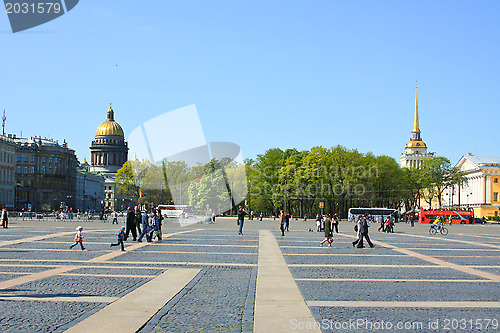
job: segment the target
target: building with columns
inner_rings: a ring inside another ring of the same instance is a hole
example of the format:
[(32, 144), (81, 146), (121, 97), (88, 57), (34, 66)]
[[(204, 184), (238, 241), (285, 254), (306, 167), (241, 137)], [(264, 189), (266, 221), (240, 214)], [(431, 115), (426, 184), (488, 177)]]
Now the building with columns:
[(117, 189), (115, 179), (116, 173), (128, 159), (128, 147), (124, 137), (124, 132), (122, 128), (114, 119), (114, 111), (110, 105), (107, 114), (107, 120), (99, 126), (96, 132), (95, 139), (92, 143), (90, 148), (91, 152), (91, 161), (89, 171), (93, 173), (99, 174), (104, 176), (104, 198), (101, 202), (101, 209), (108, 210), (118, 210), (121, 202), (117, 195)]
[(114, 120), (114, 111), (110, 105), (110, 107), (107, 113), (107, 120), (99, 126), (96, 132), (95, 139), (92, 143), (90, 148), (91, 152), (91, 164), (90, 171), (93, 172), (107, 174), (113, 177), (128, 159), (128, 150), (127, 143), (125, 141), (123, 128)]
[(500, 216), (500, 157), (493, 157), (475, 156), (471, 154), (467, 154), (460, 159), (456, 166), (459, 170), (463, 172), (467, 180), (463, 185), (456, 185), (445, 190), (442, 199), (444, 205), (452, 207), (469, 208), (473, 208), (474, 212), (477, 217)]
[(414, 123), (412, 133), (410, 140), (406, 145), (405, 149), (405, 153), (401, 154), (400, 161), (400, 166), (403, 168), (420, 168), (423, 162), (433, 157), (435, 153), (428, 153), (426, 143), (421, 139), (419, 125), (418, 104), (417, 91), (416, 89), (415, 103), (414, 118)]

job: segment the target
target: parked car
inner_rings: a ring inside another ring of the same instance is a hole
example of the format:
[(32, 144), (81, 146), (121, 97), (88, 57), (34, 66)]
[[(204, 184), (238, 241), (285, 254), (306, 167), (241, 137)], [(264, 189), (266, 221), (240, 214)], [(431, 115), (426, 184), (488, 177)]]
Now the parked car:
[(475, 224), (479, 223), (480, 224), (485, 224), (486, 222), (486, 221), (479, 218), (475, 218), (474, 221)]

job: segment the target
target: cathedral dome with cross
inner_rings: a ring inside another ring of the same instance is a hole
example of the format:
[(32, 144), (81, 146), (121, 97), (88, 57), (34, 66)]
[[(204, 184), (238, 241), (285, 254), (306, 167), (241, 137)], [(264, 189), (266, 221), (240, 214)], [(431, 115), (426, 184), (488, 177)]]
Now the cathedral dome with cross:
[(93, 140), (90, 148), (91, 152), (91, 166), (90, 168), (92, 172), (98, 172), (111, 175), (116, 173), (128, 159), (128, 147), (124, 137), (124, 132), (122, 128), (114, 119), (114, 111), (111, 105), (110, 106), (107, 113), (107, 120), (101, 124), (96, 131), (95, 140)]

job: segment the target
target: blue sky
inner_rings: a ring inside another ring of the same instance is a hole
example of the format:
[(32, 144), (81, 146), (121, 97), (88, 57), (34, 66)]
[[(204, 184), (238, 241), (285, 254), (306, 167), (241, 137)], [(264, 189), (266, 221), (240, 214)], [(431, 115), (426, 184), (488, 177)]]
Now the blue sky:
[(7, 112), (6, 132), (27, 136), (40, 135), (68, 141), (80, 159), (90, 156), (89, 147), (97, 128), (105, 120), (109, 102), (113, 104), (116, 119), (128, 134), (138, 125), (162, 113), (191, 104), (196, 105), (208, 141), (227, 141), (239, 144), (245, 157), (252, 158), (272, 147), (306, 149), (319, 145), (330, 147), (338, 144), (379, 155), (388, 155), (398, 159), (411, 135), (416, 79), (418, 83), (420, 123), (423, 138), (432, 152), (449, 158), (454, 165), (462, 155), (469, 152), (479, 156), (498, 156), (498, 112), (500, 84), (500, 1), (170, 1), (108, 0), (104, 1), (81, 1), (72, 11), (53, 21), (26, 31), (12, 34), (6, 13), (0, 15), (1, 62), (0, 73), (0, 109)]

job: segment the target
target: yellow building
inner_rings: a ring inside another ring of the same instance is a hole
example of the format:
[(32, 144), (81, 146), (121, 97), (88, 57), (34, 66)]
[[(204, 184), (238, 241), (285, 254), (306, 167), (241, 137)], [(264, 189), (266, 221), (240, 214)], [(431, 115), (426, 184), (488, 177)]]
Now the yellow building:
[(419, 125), (418, 105), (417, 90), (416, 91), (415, 102), (414, 119), (414, 123), (412, 133), (410, 140), (406, 145), (405, 149), (405, 153), (402, 154), (400, 158), (400, 166), (403, 168), (420, 168), (423, 162), (433, 157), (435, 153), (428, 153), (426, 143), (421, 139)]
[(460, 159), (456, 166), (464, 173), (467, 179), (466, 183), (459, 186), (457, 185), (444, 191), (443, 196), (443, 204), (449, 206), (465, 208), (472, 207), (477, 218), (478, 217), (499, 216), (500, 212), (500, 157), (489, 157), (475, 156), (471, 154), (467, 154)]

